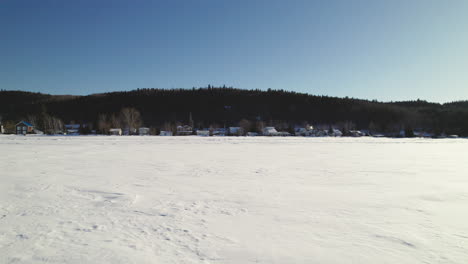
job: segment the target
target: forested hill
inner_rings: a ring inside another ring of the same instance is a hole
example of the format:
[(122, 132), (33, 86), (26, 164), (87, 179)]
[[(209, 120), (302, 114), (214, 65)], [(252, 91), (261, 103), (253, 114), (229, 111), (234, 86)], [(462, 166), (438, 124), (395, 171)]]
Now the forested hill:
[(157, 128), (168, 123), (188, 124), (191, 113), (195, 127), (223, 126), (235, 126), (242, 120), (247, 120), (253, 123), (263, 122), (265, 124), (285, 127), (306, 124), (366, 129), (383, 132), (391, 132), (403, 129), (422, 129), (436, 133), (468, 135), (468, 101), (441, 104), (418, 101), (395, 102), (387, 103), (349, 98), (340, 98), (324, 96), (318, 96), (281, 90), (270, 90), (266, 91), (207, 87), (209, 88), (179, 89), (140, 89), (124, 92), (116, 92), (83, 96), (64, 96), (15, 91), (0, 91), (0, 113), (4, 124), (38, 117), (47, 115), (61, 120), (65, 123), (74, 123), (89, 124), (97, 129), (99, 118), (103, 116), (116, 117), (123, 108), (132, 107), (140, 112), (143, 125)]

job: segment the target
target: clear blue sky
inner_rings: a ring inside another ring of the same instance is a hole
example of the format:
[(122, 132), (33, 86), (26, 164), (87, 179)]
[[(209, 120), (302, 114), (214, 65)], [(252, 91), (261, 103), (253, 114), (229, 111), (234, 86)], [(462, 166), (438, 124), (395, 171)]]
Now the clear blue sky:
[(55, 94), (84, 94), (149, 87), (160, 88), (187, 88), (223, 84), (240, 88), (283, 89), (322, 95), (359, 97), (368, 99), (391, 100), (423, 99), (440, 102), (468, 99), (468, 1), (464, 0), (359, 0), (323, 1), (265, 0), (185, 0), (149, 1), (131, 0), (82, 0), (76, 1), (52, 0), (0, 0), (0, 89), (37, 91)]

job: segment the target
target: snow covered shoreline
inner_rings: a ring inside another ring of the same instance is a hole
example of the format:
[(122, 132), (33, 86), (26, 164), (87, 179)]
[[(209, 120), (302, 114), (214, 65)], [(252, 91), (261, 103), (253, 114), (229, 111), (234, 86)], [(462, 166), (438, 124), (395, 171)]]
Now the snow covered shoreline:
[(174, 137), (0, 136), (0, 263), (466, 263), (468, 242), (468, 141), (461, 139), (316, 138), (220, 137)]

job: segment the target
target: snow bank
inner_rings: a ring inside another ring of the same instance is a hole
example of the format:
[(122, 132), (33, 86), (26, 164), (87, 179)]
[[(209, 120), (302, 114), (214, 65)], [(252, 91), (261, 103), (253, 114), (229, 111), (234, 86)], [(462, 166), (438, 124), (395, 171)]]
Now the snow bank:
[(468, 259), (468, 141), (461, 139), (432, 140), (424, 139), (326, 138), (134, 137), (47, 137), (1, 136), (0, 144), (0, 263), (466, 263)]

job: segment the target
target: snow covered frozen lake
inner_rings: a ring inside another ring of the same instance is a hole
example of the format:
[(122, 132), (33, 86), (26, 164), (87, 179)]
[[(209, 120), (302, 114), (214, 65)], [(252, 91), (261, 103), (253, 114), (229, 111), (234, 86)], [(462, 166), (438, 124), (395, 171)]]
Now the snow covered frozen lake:
[(96, 137), (0, 136), (0, 263), (294, 263), (468, 263), (468, 139), (459, 139), (294, 138), (168, 137)]

